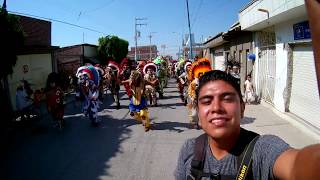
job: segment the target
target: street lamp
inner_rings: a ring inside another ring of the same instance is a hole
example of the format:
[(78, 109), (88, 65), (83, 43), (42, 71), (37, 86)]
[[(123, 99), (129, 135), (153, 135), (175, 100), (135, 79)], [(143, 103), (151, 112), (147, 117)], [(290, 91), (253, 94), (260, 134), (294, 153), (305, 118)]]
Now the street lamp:
[(188, 17), (188, 21), (189, 35), (189, 42), (190, 48), (189, 52), (190, 50), (189, 54), (189, 58), (192, 60), (193, 59), (192, 48), (192, 42), (191, 33), (190, 20), (189, 11), (189, 7), (188, 0), (186, 0), (187, 10)]
[(258, 11), (262, 12), (267, 13), (268, 18), (269, 20), (269, 11), (268, 10), (259, 8)]

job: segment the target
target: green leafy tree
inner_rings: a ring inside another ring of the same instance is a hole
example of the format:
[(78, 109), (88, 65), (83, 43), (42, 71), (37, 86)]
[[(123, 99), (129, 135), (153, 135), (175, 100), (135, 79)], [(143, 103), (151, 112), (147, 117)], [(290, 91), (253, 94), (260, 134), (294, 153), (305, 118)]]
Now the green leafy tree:
[(118, 63), (120, 63), (122, 59), (126, 57), (128, 53), (128, 48), (129, 44), (128, 41), (127, 41), (116, 36), (112, 36), (108, 35), (109, 36), (99, 38), (99, 43), (98, 52), (100, 59), (100, 63), (102, 64), (106, 64), (108, 60), (112, 59)]
[(24, 34), (21, 26), (20, 25), (19, 19), (17, 16), (9, 14), (7, 12), (5, 9), (1, 8), (0, 11), (0, 40), (1, 38), (0, 45), (0, 51), (2, 62), (0, 68), (0, 78), (2, 79), (13, 73), (13, 67), (15, 66), (17, 59), (17, 54), (19, 50), (23, 47), (24, 41)]
[(24, 34), (21, 26), (20, 25), (19, 19), (17, 16), (9, 14), (8, 13), (5, 8), (0, 8), (0, 53), (1, 57), (0, 76), (0, 100), (1, 98), (0, 105), (0, 114), (7, 114), (6, 117), (10, 117), (0, 121), (0, 127), (6, 127), (13, 115), (11, 105), (10, 99), (7, 79), (8, 75), (13, 74), (13, 67), (15, 66), (17, 59), (17, 55), (19, 51), (24, 45)]

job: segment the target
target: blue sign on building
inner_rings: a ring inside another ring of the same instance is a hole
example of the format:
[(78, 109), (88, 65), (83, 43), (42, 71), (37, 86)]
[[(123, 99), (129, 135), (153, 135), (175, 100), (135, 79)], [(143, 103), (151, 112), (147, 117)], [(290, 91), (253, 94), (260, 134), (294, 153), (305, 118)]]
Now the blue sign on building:
[(300, 40), (307, 39), (311, 39), (311, 35), (309, 26), (309, 22), (307, 21), (303, 21), (305, 22), (298, 23), (293, 25), (294, 35), (294, 40)]

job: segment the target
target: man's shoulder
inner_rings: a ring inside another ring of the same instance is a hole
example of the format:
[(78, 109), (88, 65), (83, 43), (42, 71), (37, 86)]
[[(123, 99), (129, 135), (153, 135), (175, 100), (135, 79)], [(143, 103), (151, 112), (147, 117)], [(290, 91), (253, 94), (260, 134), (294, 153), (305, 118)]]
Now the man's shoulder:
[(286, 146), (288, 145), (284, 140), (279, 137), (275, 135), (266, 134), (268, 135), (261, 135), (257, 141), (257, 145), (262, 146), (269, 146), (271, 145), (276, 146), (280, 146), (284, 145)]
[(187, 139), (184, 143), (182, 147), (183, 149), (187, 149), (194, 148), (196, 140), (196, 138), (189, 138), (191, 139)]
[(254, 149), (254, 153), (256, 157), (256, 158), (260, 156), (265, 157), (263, 158), (270, 157), (270, 158), (273, 157), (274, 159), (274, 160), (282, 153), (287, 150), (291, 148), (289, 144), (287, 144), (284, 140), (277, 136), (273, 135), (261, 135), (257, 141)]
[(184, 160), (185, 161), (189, 159), (189, 158), (193, 156), (195, 144), (196, 142), (196, 138), (190, 138), (192, 139), (188, 139), (186, 140), (181, 148), (180, 152), (180, 156), (182, 156)]

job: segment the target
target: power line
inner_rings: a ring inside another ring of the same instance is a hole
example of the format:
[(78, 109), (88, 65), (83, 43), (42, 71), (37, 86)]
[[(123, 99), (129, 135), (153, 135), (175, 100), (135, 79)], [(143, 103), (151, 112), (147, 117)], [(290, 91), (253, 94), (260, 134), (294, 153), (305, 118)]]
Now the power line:
[(93, 9), (92, 10), (84, 11), (84, 13), (91, 13), (99, 10), (108, 6), (112, 4), (115, 0), (112, 0), (104, 4), (103, 5)]
[[(219, 1), (221, 2), (217, 4), (214, 8), (210, 9), (210, 12), (204, 13), (203, 12), (199, 19), (206, 19), (202, 22), (206, 22), (213, 19), (208, 18), (210, 17), (217, 13), (217, 9), (222, 9), (227, 5), (231, 3), (231, 1), (234, 1), (232, 0), (222, 0), (224, 1)], [(195, 26), (197, 25), (196, 24), (200, 21), (196, 21), (198, 22), (194, 22), (196, 23), (191, 26), (194, 27), (196, 29), (200, 28)], [(207, 18), (204, 18), (205, 17)]]
[(37, 18), (50, 21), (58, 22), (64, 24), (65, 24), (87, 30), (98, 33), (105, 35), (106, 35), (106, 33), (90, 28), (86, 27), (71, 23), (64, 21), (59, 20), (51, 18), (44, 17), (35, 15), (33, 15), (25, 13), (16, 12), (12, 11), (8, 11), (8, 12), (19, 15), (31, 17)]
[(192, 29), (193, 28), (198, 18), (199, 12), (200, 8), (201, 9), (203, 2), (203, 0), (200, 0), (200, 1), (197, 8), (195, 12), (195, 14), (193, 18), (193, 20), (191, 24)]

